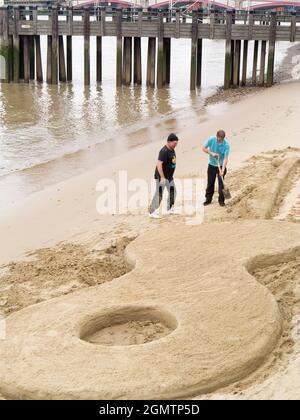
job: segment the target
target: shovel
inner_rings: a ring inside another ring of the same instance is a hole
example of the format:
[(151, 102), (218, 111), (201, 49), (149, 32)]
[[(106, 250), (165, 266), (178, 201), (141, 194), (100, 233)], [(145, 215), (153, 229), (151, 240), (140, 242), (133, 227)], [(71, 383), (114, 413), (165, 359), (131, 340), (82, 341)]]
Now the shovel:
[(223, 185), (223, 191), (222, 189), (225, 199), (230, 199), (232, 198), (229, 188), (226, 187), (223, 176), (221, 174), (221, 170), (219, 157), (218, 155), (217, 161), (218, 163), (219, 175), (222, 181)]

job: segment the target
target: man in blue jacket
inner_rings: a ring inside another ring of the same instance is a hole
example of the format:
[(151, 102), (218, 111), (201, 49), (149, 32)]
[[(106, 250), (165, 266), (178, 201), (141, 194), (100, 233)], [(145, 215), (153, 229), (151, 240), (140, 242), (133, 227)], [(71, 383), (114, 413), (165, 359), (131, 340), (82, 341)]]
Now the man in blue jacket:
[[(216, 136), (210, 137), (202, 147), (203, 152), (209, 154), (208, 179), (207, 187), (206, 192), (206, 200), (204, 203), (205, 206), (211, 204), (213, 197), (215, 189), (215, 180), (218, 175), (219, 189), (219, 203), (221, 207), (225, 206), (225, 198), (223, 192), (223, 183), (221, 177), (225, 177), (227, 170), (228, 159), (230, 152), (230, 146), (225, 133), (223, 130), (219, 130)], [(221, 168), (221, 173), (219, 173), (218, 160)]]

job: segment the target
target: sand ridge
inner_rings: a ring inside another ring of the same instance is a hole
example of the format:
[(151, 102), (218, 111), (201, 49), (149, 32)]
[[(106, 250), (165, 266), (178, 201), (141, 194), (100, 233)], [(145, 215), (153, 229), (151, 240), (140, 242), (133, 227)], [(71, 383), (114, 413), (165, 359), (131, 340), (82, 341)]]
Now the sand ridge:
[(45, 248), (27, 254), (28, 260), (24, 261), (12, 262), (2, 267), (2, 272), (0, 288), (0, 314), (7, 315), (31, 305), (63, 295), (67, 294), (79, 289), (103, 283), (124, 275), (127, 271), (126, 262), (124, 258), (124, 249), (133, 238), (124, 237), (101, 250), (91, 249), (79, 244), (61, 244), (54, 248)]
[[(128, 263), (135, 267), (131, 272), (119, 279), (96, 287), (83, 290), (27, 308), (12, 315), (7, 319), (9, 336), (0, 347), (0, 356), (5, 363), (0, 369), (0, 392), (11, 397), (28, 398), (34, 395), (43, 398), (161, 398), (189, 396), (193, 393), (211, 391), (246, 376), (258, 367), (275, 347), (282, 331), (282, 324), (279, 309), (271, 293), (251, 276), (245, 267), (255, 256), (263, 254), (277, 256), (287, 251), (293, 252), (300, 247), (299, 236), (291, 223), (267, 221), (246, 221), (242, 222), (206, 224), (198, 227), (177, 226), (172, 233), (175, 246), (169, 249), (169, 229), (154, 230), (133, 241), (126, 249)], [(159, 340), (140, 346), (97, 346), (80, 339), (81, 333), (90, 319), (94, 317), (94, 324), (103, 327), (107, 316), (124, 311), (124, 320), (138, 310), (161, 313), (163, 323), (174, 316), (178, 325), (171, 334)], [(222, 255), (216, 256), (214, 233), (216, 229), (231, 247), (221, 245)], [(186, 245), (192, 242), (194, 246), (192, 255)], [(49, 367), (54, 363), (56, 367), (55, 377)], [(15, 367), (7, 372), (7, 365)], [(160, 247), (153, 246), (159, 239)], [(137, 372), (136, 365), (141, 367)]]
[(265, 266), (261, 265), (259, 261), (254, 261), (254, 265), (252, 273), (260, 283), (266, 286), (272, 293), (275, 297), (279, 307), (283, 322), (283, 334), (275, 349), (269, 356), (264, 364), (251, 375), (245, 379), (215, 393), (207, 395), (198, 396), (197, 399), (269, 399), (273, 400), (298, 399), (300, 394), (299, 373), (300, 337), (300, 253), (296, 253), (292, 259), (290, 254), (284, 254), (278, 259), (270, 258)]
[(227, 184), (232, 192), (232, 199), (227, 204), (226, 211), (221, 214), (215, 207), (206, 209), (205, 222), (217, 221), (255, 219), (272, 219), (277, 215), (284, 200), (290, 190), (300, 177), (300, 149), (296, 148), (288, 148), (281, 150), (274, 150), (270, 152), (254, 156), (247, 160), (240, 169), (230, 173), (227, 180)]

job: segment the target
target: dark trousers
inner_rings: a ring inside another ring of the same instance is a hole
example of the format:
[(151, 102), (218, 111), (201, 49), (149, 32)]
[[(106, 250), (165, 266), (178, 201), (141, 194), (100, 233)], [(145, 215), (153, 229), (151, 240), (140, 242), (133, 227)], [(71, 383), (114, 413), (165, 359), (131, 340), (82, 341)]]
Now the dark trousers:
[(162, 199), (163, 199), (164, 190), (167, 189), (169, 195), (168, 200), (168, 205), (167, 209), (169, 210), (174, 206), (176, 198), (176, 188), (174, 180), (170, 180), (170, 181), (167, 180), (165, 185), (160, 184), (160, 180), (156, 179), (156, 191), (149, 209), (150, 213), (152, 213), (160, 207)]
[[(216, 178), (218, 175), (219, 193), (219, 203), (224, 203), (225, 199), (223, 192), (223, 183), (220, 175), (219, 174), (219, 168), (212, 165), (208, 165), (208, 180), (206, 192), (206, 199), (209, 203), (210, 202), (212, 201), (215, 190), (215, 184)], [(224, 179), (227, 172), (226, 168), (225, 170)]]

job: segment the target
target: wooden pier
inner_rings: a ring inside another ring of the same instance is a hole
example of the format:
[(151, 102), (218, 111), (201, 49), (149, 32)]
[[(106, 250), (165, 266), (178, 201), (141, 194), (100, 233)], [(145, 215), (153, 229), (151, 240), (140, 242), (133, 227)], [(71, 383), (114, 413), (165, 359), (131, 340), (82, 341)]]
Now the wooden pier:
[[(116, 37), (116, 86), (142, 85), (141, 37), (148, 38), (147, 73), (145, 84), (152, 88), (162, 88), (169, 85), (171, 70), (171, 52), (177, 54), (172, 49), (172, 39), (184, 38), (191, 40), (190, 64), (190, 87), (192, 91), (201, 86), (203, 61), (202, 50), (205, 46), (205, 40), (225, 40), (224, 59), (224, 89), (246, 85), (250, 42), (254, 43), (252, 85), (270, 86), (273, 84), (275, 50), (277, 41), (300, 42), (300, 16), (295, 13), (286, 14), (269, 12), (258, 13), (241, 11), (205, 12), (201, 9), (195, 10), (189, 15), (183, 15), (179, 10), (171, 11), (133, 9), (83, 8), (64, 8), (53, 6), (48, 9), (37, 7), (26, 8), (19, 6), (5, 6), (0, 9), (0, 82), (28, 82), (32, 79), (42, 83), (46, 75), (46, 83), (53, 84), (71, 82), (73, 76), (72, 55), (72, 37), (81, 36), (84, 40), (84, 53), (83, 60), (85, 85), (90, 85), (90, 38), (96, 36), (96, 83), (102, 83), (102, 69), (106, 66), (102, 59), (102, 37)], [(42, 68), (40, 36), (47, 36), (47, 68), (45, 76)]]

